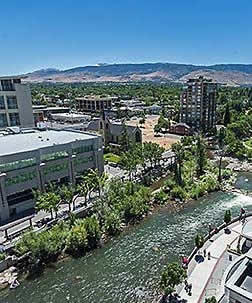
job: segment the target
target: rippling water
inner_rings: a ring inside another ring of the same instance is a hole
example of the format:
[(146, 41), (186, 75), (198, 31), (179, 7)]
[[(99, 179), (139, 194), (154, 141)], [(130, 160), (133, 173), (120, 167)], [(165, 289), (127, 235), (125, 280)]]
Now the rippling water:
[[(180, 254), (189, 254), (193, 246), (195, 234), (199, 231), (203, 232), (207, 231), (209, 223), (219, 224), (223, 222), (223, 217), (225, 209), (231, 209), (233, 215), (238, 215), (241, 205), (252, 211), (252, 198), (243, 195), (223, 193), (219, 192), (211, 194), (204, 198), (190, 205), (179, 213), (171, 213), (166, 209), (162, 209), (140, 224), (130, 229), (108, 243), (105, 247), (79, 259), (70, 259), (55, 265), (55, 268), (46, 270), (42, 277), (31, 281), (24, 281), (21, 286), (14, 290), (0, 293), (0, 302), (9, 303), (27, 302), (36, 303), (58, 303), (69, 302), (73, 303), (82, 302), (88, 303), (98, 302), (123, 303), (149, 302), (155, 296), (155, 288), (157, 284), (162, 266), (168, 262), (178, 260)], [(152, 248), (158, 247), (158, 251)]]

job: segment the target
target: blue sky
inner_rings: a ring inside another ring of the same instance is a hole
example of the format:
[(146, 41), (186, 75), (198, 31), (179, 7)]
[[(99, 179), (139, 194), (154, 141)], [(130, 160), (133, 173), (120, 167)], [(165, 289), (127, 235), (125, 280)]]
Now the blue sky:
[(26, 72), (42, 68), (53, 67), (61, 69), (104, 62), (109, 63), (168, 62), (200, 64), (231, 63), (252, 63), (252, 0), (207, 0), (182, 0), (178, 1), (168, 0), (46, 0), (12, 0), (10, 1), (1, 1), (0, 12), (0, 74), (14, 74)]

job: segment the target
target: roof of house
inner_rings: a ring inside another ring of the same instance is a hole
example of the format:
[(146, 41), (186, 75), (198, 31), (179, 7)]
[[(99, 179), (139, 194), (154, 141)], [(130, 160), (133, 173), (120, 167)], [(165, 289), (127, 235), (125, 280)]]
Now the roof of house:
[(190, 129), (190, 125), (189, 127), (186, 123), (183, 123), (179, 122), (181, 123), (177, 123), (174, 125), (172, 126), (176, 127), (180, 126)]
[[(111, 135), (117, 136), (121, 135), (121, 134), (123, 130), (123, 124), (118, 122), (113, 122), (109, 124)], [(133, 134), (135, 133), (137, 129), (141, 131), (137, 126), (126, 125), (126, 129), (128, 134)]]

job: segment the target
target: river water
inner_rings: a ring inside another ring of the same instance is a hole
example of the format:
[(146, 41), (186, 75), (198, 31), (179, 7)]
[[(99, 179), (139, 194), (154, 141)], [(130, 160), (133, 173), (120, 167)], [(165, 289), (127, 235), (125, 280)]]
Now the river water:
[[(62, 303), (66, 302), (77, 303), (92, 303), (96, 302), (125, 303), (150, 302), (155, 295), (155, 291), (162, 268), (167, 262), (179, 260), (179, 255), (184, 254), (188, 255), (193, 249), (195, 233), (200, 232), (207, 232), (209, 224), (222, 224), (225, 210), (230, 208), (233, 216), (238, 215), (241, 205), (248, 210), (252, 210), (252, 198), (238, 194), (217, 192), (192, 203), (179, 213), (172, 213), (165, 208), (156, 212), (140, 224), (131, 228), (109, 242), (104, 248), (98, 249), (86, 256), (76, 259), (69, 259), (57, 264), (52, 268), (46, 270), (42, 276), (34, 280), (24, 281), (17, 289), (10, 291), (4, 291), (0, 293), (0, 302), (7, 303)], [(251, 175), (242, 175), (238, 179), (238, 186), (249, 190), (252, 186)]]

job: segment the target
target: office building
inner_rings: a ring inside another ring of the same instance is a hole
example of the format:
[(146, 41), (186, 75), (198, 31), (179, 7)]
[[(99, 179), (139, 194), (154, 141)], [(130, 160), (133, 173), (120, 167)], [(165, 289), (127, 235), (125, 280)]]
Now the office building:
[(119, 98), (115, 97), (109, 97), (91, 96), (84, 96), (86, 97), (76, 98), (75, 101), (76, 101), (78, 110), (82, 112), (100, 112), (104, 110), (107, 110), (112, 108), (112, 102), (116, 101)]
[(100, 136), (72, 130), (55, 130), (21, 129), (20, 132), (11, 128), (0, 133), (0, 219), (0, 223), (6, 221), (11, 218), (23, 214), (34, 207), (34, 203), (32, 191), (38, 189), (43, 191), (50, 182), (58, 184), (71, 183), (75, 183), (82, 174), (88, 169), (98, 169), (99, 173), (103, 171), (103, 159), (102, 140)]
[(32, 110), (32, 102), (30, 88), (28, 84), (21, 84), (21, 77), (0, 77), (0, 129), (13, 126), (30, 127), (34, 127), (34, 122)]
[(216, 126), (216, 102), (217, 84), (210, 79), (206, 79), (202, 77), (195, 79), (189, 79), (187, 82), (187, 86), (181, 95), (180, 108), (180, 122), (185, 123), (189, 126), (195, 131), (207, 131), (211, 129)]

